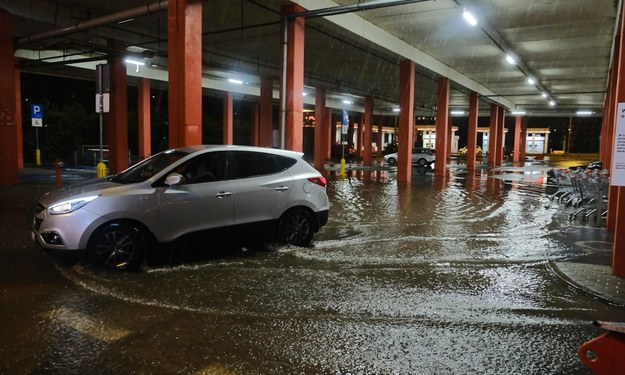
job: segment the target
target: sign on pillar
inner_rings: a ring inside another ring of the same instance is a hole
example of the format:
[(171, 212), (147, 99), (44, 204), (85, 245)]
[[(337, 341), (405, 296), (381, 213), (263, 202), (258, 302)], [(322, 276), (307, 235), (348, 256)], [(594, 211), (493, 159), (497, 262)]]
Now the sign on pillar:
[(611, 174), (611, 186), (625, 186), (625, 103), (618, 103), (616, 125), (614, 136), (612, 166), (610, 174)]
[(31, 104), (31, 115), (32, 127), (34, 127), (36, 131), (36, 153), (35, 157), (36, 165), (39, 166), (41, 165), (41, 161), (40, 152), (38, 141), (38, 129), (43, 127), (43, 110), (41, 104)]

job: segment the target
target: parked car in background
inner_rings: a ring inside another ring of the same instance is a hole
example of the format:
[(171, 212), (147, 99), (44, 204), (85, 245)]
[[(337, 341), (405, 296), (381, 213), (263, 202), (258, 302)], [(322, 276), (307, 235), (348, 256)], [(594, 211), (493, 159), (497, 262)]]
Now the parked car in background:
[(304, 153), (257, 147), (217, 145), (186, 147), (161, 152), (115, 175), (52, 191), (41, 197), (37, 203), (32, 231), (33, 239), (45, 249), (60, 251), (86, 250), (104, 264), (117, 269), (128, 270), (140, 265), (151, 246), (158, 243), (169, 243), (189, 234), (202, 234), (205, 238), (225, 233), (234, 238), (270, 237), (285, 243), (301, 246), (309, 245), (315, 232), (327, 223), (329, 209), (325, 178), (302, 158)]
[[(435, 161), (435, 157), (434, 150), (426, 148), (413, 148), (412, 151), (412, 164), (417, 164), (421, 166), (429, 166)], [(397, 152), (391, 153), (384, 156), (384, 161), (392, 165), (396, 165), (398, 160), (398, 154)]]
[(350, 158), (355, 156), (356, 151), (354, 146), (337, 144), (333, 144), (331, 147), (331, 157), (334, 158), (339, 158), (343, 157)]

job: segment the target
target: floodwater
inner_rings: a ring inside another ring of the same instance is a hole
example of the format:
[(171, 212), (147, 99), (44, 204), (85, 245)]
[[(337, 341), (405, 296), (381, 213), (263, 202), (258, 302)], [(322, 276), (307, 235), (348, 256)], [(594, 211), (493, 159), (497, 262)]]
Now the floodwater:
[[(343, 180), (329, 172), (330, 222), (316, 235), (313, 248), (267, 245), (262, 248), (199, 248), (178, 250), (150, 259), (141, 273), (122, 273), (105, 270), (87, 261), (61, 261), (43, 255), (30, 243), (4, 245), (2, 252), (2, 301), (0, 313), (0, 374), (160, 373), (197, 374), (590, 374), (575, 354), (579, 345), (603, 332), (590, 324), (594, 320), (624, 320), (625, 310), (607, 304), (568, 285), (552, 272), (550, 263), (591, 256), (608, 258), (604, 231), (567, 221), (568, 212), (547, 197), (554, 189), (546, 178), (547, 165), (538, 164), (524, 168), (504, 168), (489, 176), (485, 170), (469, 175), (460, 167), (452, 167), (447, 178), (435, 177), (431, 170), (414, 168), (411, 184), (397, 183), (394, 170), (350, 171), (350, 178)], [(582, 241), (596, 246), (577, 246)]]

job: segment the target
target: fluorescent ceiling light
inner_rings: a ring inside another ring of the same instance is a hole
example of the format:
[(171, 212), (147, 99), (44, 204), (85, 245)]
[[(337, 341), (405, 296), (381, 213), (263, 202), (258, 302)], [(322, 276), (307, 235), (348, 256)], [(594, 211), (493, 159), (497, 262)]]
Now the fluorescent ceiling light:
[(464, 9), (463, 12), (463, 17), (467, 23), (468, 23), (472, 26), (476, 26), (478, 22), (476, 18), (466, 9)]
[(302, 93), (303, 96), (307, 96), (307, 93), (305, 92)]
[(578, 112), (577, 110), (577, 115), (589, 115), (593, 114), (593, 112), (588, 110), (579, 110)]
[(542, 97), (547, 98), (547, 93), (543, 92), (542, 94), (541, 92)]
[(138, 65), (136, 66), (141, 66), (145, 65), (145, 63), (140, 61), (129, 59), (125, 59), (125, 62), (131, 64)]
[(235, 84), (243, 84), (243, 81), (236, 79), (230, 78), (229, 77), (228, 82)]
[(549, 105), (551, 106), (555, 106), (556, 104), (556, 102), (552, 100), (550, 100)]
[(352, 103), (353, 105), (353, 102), (349, 100), (343, 100), (342, 102), (345, 104), (351, 105)]
[(530, 85), (534, 85), (535, 84), (535, 80), (533, 78), (529, 77), (528, 77), (527, 81)]
[(460, 110), (453, 110), (449, 112), (451, 113), (449, 114), (456, 115), (464, 115), (465, 113), (464, 111)]
[(392, 111), (395, 112), (400, 112), (400, 108), (393, 108)]
[(516, 61), (511, 55), (507, 54), (506, 57), (506, 61), (510, 64), (516, 64)]
[(512, 111), (511, 114), (514, 115), (526, 115), (526, 111)]

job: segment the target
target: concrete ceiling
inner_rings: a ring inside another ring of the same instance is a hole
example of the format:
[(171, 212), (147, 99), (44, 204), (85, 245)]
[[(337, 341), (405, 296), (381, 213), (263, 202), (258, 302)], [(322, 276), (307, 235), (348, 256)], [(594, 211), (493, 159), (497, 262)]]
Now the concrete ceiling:
[[(398, 2), (383, 0), (294, 0), (311, 12), (306, 19), (305, 62), (305, 83), (310, 94), (319, 86), (327, 88), (330, 106), (341, 107), (344, 99), (353, 100), (353, 109), (362, 110), (365, 95), (375, 96), (375, 113), (391, 113), (398, 101), (399, 62), (407, 58), (416, 62), (415, 115), (432, 116), (436, 111), (438, 77), (447, 75), (452, 81), (451, 110), (468, 110), (468, 92), (475, 91), (481, 95), (480, 110), (487, 114), (490, 102), (501, 104), (509, 110), (524, 110), (531, 116), (571, 116), (582, 110), (592, 111), (596, 117), (602, 115), (608, 76), (621, 0), (428, 0), (320, 17), (320, 9)], [(94, 65), (102, 62), (107, 52), (106, 41), (112, 38), (127, 42), (127, 53), (147, 64), (136, 71), (135, 66), (129, 66), (129, 74), (165, 81), (167, 76), (167, 1), (126, 0), (118, 2), (107, 0), (1, 0), (0, 6), (15, 15), (15, 32), (20, 68), (24, 71), (92, 79)], [(280, 9), (285, 0), (208, 0), (203, 3), (203, 53), (206, 90), (231, 90), (247, 95), (258, 95), (259, 76), (272, 76), (277, 91), (280, 67)], [(106, 17), (116, 21), (107, 25), (80, 31), (52, 33), (68, 26), (84, 25)], [(131, 11), (146, 8), (150, 4), (152, 14), (123, 19)], [(469, 10), (479, 22), (475, 27), (463, 20), (463, 9)], [(241, 77), (246, 84), (237, 86), (227, 82), (228, 77)], [(516, 58), (517, 64), (506, 63), (506, 53)], [(527, 82), (529, 76), (535, 80), (534, 85)], [(307, 102), (312, 103), (315, 96), (309, 95)]]

